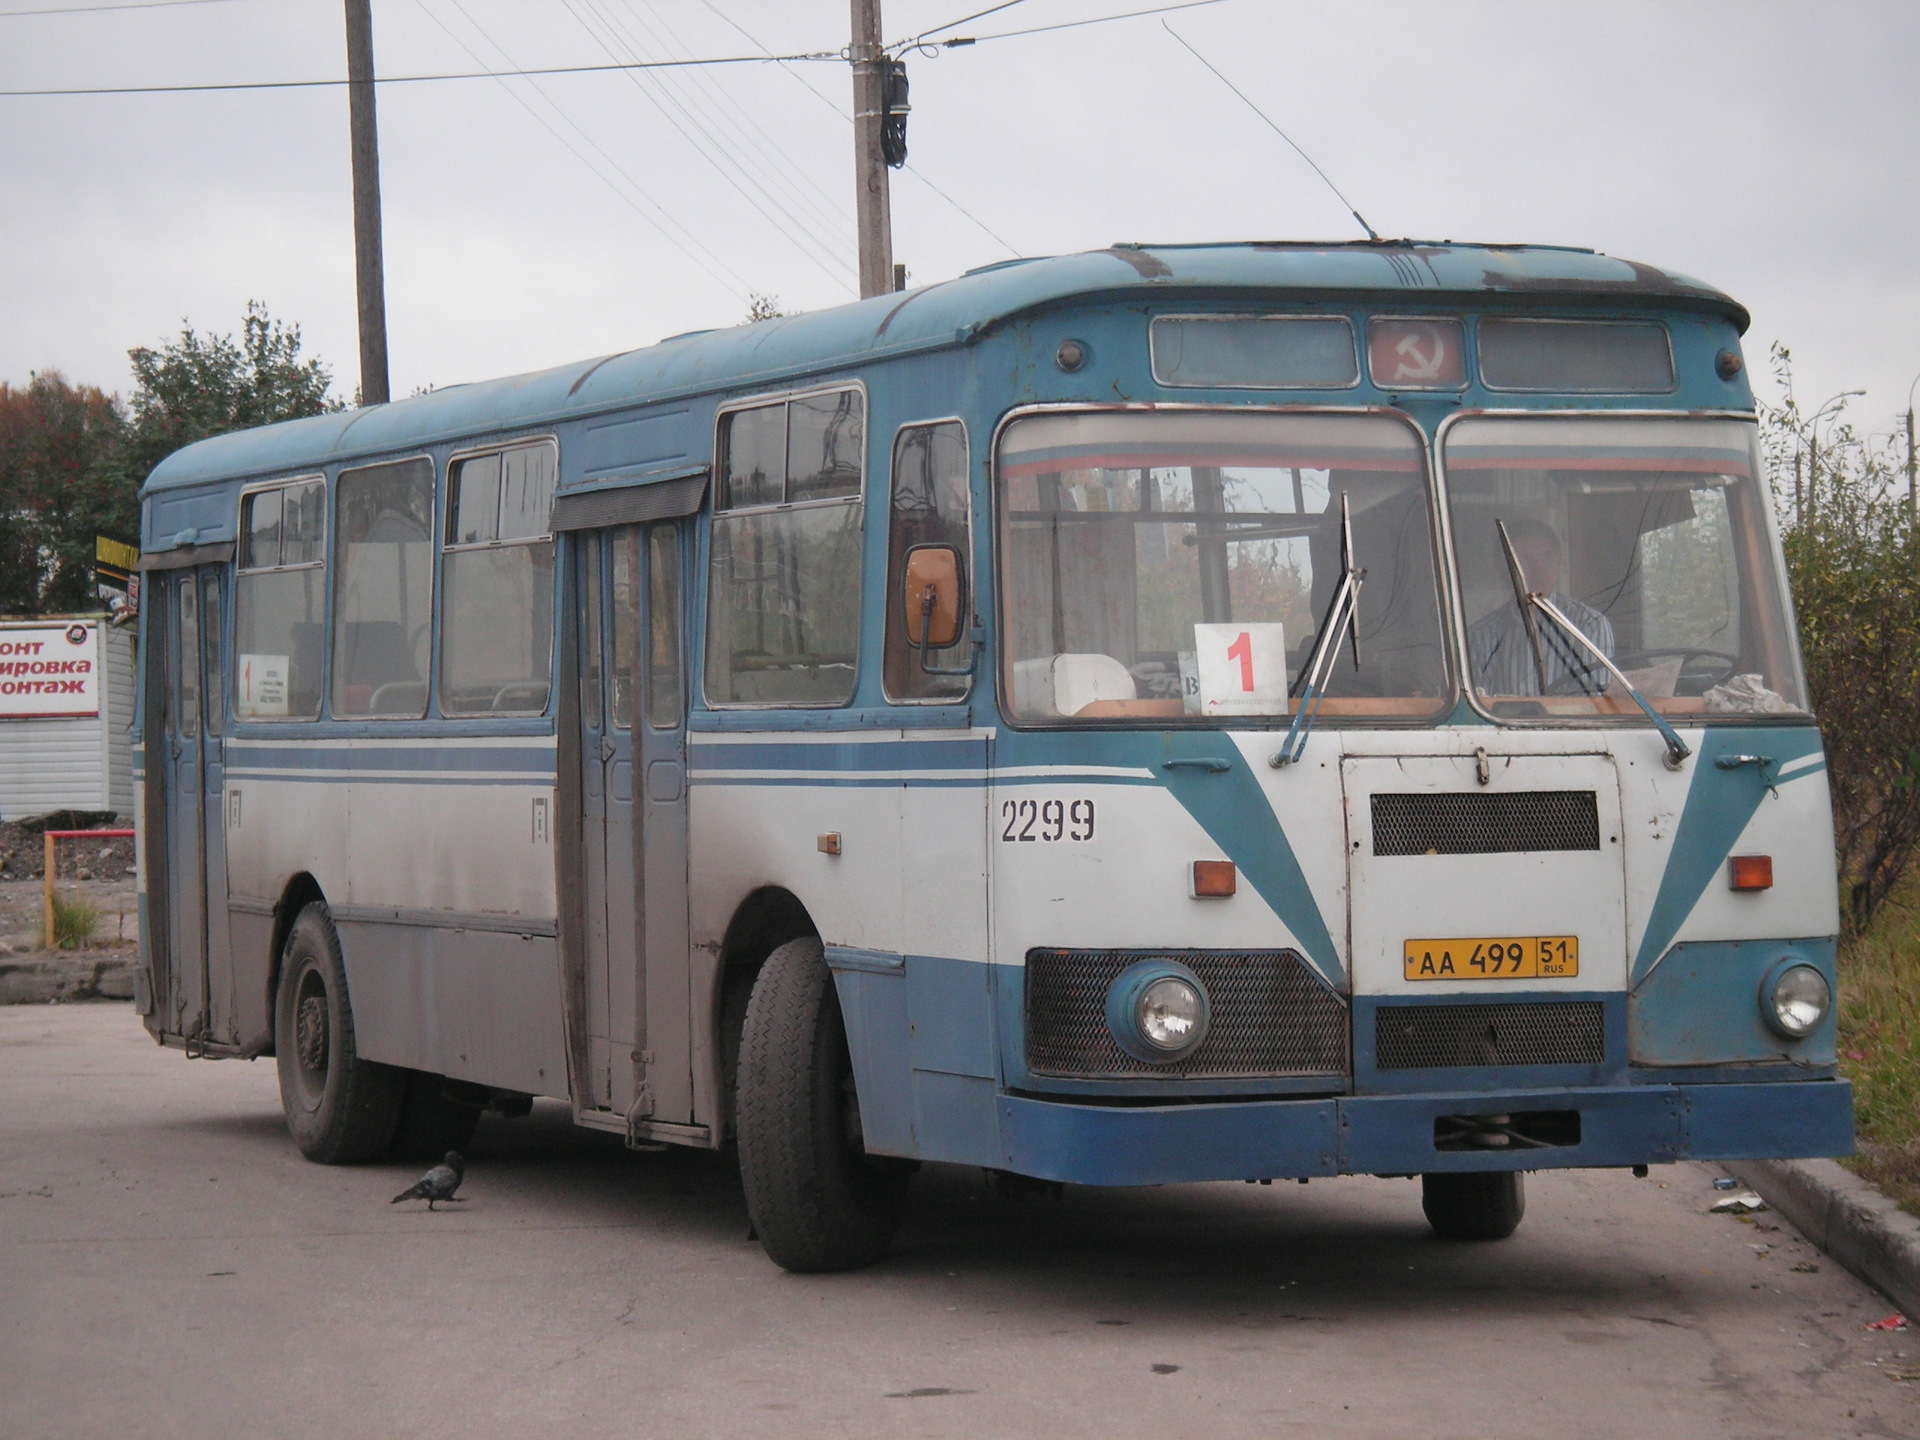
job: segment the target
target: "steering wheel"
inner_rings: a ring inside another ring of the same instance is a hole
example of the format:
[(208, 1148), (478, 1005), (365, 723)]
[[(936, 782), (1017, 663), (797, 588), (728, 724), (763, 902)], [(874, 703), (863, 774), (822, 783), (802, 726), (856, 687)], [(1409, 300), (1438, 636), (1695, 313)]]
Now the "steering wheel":
[[(1634, 652), (1616, 658), (1615, 662), (1624, 672), (1645, 667), (1651, 662), (1661, 658), (1682, 657), (1680, 676), (1675, 685), (1675, 694), (1698, 695), (1715, 686), (1724, 683), (1736, 673), (1740, 664), (1739, 656), (1703, 647), (1659, 647)], [(1695, 666), (1697, 659), (1708, 663)]]

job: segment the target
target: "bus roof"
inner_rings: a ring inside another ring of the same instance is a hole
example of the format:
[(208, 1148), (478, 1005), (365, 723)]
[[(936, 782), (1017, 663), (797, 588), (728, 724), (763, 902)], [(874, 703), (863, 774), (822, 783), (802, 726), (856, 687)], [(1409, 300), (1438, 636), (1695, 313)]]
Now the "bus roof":
[(1571, 305), (1702, 310), (1726, 316), (1743, 332), (1750, 317), (1731, 297), (1688, 277), (1578, 248), (1396, 240), (1375, 242), (1260, 242), (1225, 244), (1124, 244), (1077, 254), (1001, 262), (929, 286), (815, 312), (673, 337), (655, 345), (534, 373), (446, 388), (375, 407), (347, 410), (220, 436), (185, 447), (154, 468), (141, 495), (227, 480), (286, 473), (480, 435), (547, 425), (589, 414), (707, 392), (763, 387), (781, 380), (892, 356), (965, 344), (1012, 316), (1097, 294), (1148, 301), (1156, 292), (1297, 294), (1303, 298), (1372, 297), (1423, 305), (1441, 297), (1522, 295)]

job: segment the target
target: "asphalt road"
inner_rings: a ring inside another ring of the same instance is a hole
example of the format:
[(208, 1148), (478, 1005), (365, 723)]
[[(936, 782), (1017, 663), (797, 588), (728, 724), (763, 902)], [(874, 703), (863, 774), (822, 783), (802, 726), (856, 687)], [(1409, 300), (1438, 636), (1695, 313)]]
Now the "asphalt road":
[(1714, 1198), (1709, 1167), (1535, 1175), (1522, 1231), (1504, 1244), (1450, 1246), (1429, 1237), (1413, 1182), (1370, 1179), (1069, 1192), (1063, 1202), (993, 1200), (977, 1172), (930, 1166), (894, 1259), (854, 1276), (788, 1277), (750, 1243), (736, 1178), (725, 1158), (685, 1151), (637, 1155), (543, 1103), (528, 1120), (485, 1120), (472, 1148), (465, 1203), (436, 1212), (388, 1202), (418, 1167), (321, 1168), (302, 1161), (283, 1133), (273, 1063), (191, 1062), (151, 1044), (123, 1004), (0, 1008), (0, 1436), (666, 1436), (1319, 1437), (1920, 1436), (1920, 1335), (1867, 1331), (1891, 1306), (1764, 1214), (1747, 1223), (1703, 1213)]

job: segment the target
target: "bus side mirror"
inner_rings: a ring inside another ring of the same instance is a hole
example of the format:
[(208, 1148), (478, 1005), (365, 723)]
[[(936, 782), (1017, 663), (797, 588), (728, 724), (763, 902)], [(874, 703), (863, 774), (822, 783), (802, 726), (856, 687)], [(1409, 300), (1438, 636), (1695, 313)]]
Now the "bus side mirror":
[(965, 597), (960, 558), (955, 547), (945, 544), (921, 544), (907, 551), (902, 598), (907, 642), (912, 648), (928, 651), (948, 648), (959, 642)]

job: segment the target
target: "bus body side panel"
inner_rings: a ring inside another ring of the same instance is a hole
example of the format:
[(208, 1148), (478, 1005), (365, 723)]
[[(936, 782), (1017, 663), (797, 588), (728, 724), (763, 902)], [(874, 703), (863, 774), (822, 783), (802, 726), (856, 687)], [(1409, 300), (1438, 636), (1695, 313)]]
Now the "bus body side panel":
[(249, 971), (241, 987), (266, 992), (272, 910), (295, 874), (310, 873), (328, 904), (341, 937), (361, 1050), (368, 1058), (531, 1093), (566, 1093), (555, 919), (553, 742), (550, 736), (413, 736), (362, 734), (313, 738), (234, 737), (229, 746), (230, 869), (236, 937), (246, 936)]

